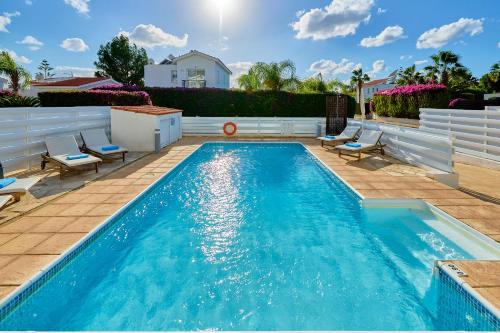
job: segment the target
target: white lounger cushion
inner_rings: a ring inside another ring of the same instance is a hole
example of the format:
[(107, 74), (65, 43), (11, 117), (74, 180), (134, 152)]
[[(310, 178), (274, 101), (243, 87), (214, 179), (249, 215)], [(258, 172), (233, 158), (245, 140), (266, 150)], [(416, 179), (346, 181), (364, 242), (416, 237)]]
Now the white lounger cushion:
[(111, 150), (107, 151), (103, 151), (102, 148), (104, 146), (88, 146), (87, 149), (93, 152), (95, 152), (104, 155), (108, 155), (126, 152), (128, 152), (128, 150), (122, 147), (119, 147), (119, 149)]
[(5, 187), (0, 189), (0, 194), (19, 193), (24, 193), (26, 192), (37, 183), (40, 179), (41, 178), (34, 177), (30, 178), (26, 178), (16, 179), (16, 181), (10, 184)]
[(7, 204), (12, 198), (12, 196), (8, 195), (4, 195), (0, 196), (0, 208), (1, 208)]
[(65, 136), (51, 137), (47, 137), (45, 141), (49, 155), (52, 157), (60, 155), (76, 155), (81, 154), (76, 140), (73, 135), (69, 135)]
[(319, 139), (325, 141), (343, 141), (352, 140), (356, 135), (359, 132), (360, 128), (359, 126), (348, 125), (341, 134), (335, 136), (335, 138), (320, 137)]
[(94, 129), (81, 131), (81, 135), (83, 140), (85, 144), (85, 146), (90, 147), (103, 146), (110, 145), (110, 142), (106, 134), (104, 129), (100, 128), (102, 129)]
[(358, 147), (353, 147), (345, 145), (345, 144), (337, 146), (335, 148), (344, 150), (355, 151), (360, 151), (372, 148), (376, 146), (380, 139), (383, 133), (382, 131), (368, 130), (364, 130), (356, 143), (362, 146)]
[[(57, 161), (69, 167), (74, 167), (88, 164), (100, 162), (103, 161), (99, 158), (91, 155), (87, 156), (89, 157), (77, 159), (72, 160), (68, 160), (65, 158), (69, 155), (67, 154), (63, 154), (65, 155), (61, 155), (51, 156), (52, 159)], [(80, 152), (76, 154), (81, 154)]]
[(104, 129), (100, 128), (101, 129), (94, 129), (82, 131), (81, 135), (86, 147), (90, 150), (98, 153), (104, 155), (109, 155), (119, 153), (128, 152), (127, 148), (121, 147), (119, 149), (107, 151), (103, 151), (101, 147), (111, 145), (111, 144), (106, 134)]

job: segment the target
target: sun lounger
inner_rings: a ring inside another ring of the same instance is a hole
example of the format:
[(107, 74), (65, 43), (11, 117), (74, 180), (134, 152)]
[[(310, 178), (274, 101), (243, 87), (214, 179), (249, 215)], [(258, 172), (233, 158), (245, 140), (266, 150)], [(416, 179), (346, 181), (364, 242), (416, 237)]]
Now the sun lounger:
[(321, 141), (321, 146), (323, 147), (325, 142), (332, 143), (333, 147), (339, 144), (354, 140), (356, 136), (359, 132), (361, 128), (360, 126), (352, 125), (348, 125), (341, 134), (333, 136), (325, 136), (317, 138)]
[(0, 209), (2, 209), (12, 198), (12, 196), (10, 195), (0, 195)]
[(111, 144), (106, 134), (104, 129), (94, 129), (82, 131), (80, 134), (84, 143), (83, 150), (89, 152), (107, 160), (120, 159), (125, 163), (125, 155), (128, 151), (126, 148)]
[(15, 181), (9, 184), (4, 187), (0, 188), (0, 195), (8, 194), (13, 196), (15, 202), (19, 201), (22, 195), (24, 194), (41, 179), (37, 177), (32, 177), (30, 178), (20, 178), (22, 179), (8, 178), (9, 179), (15, 179)]
[(96, 173), (98, 172), (98, 164), (103, 161), (99, 158), (88, 154), (82, 154), (73, 135), (67, 135), (69, 136), (50, 137), (46, 139), (47, 153), (42, 155), (42, 169), (44, 169), (47, 162), (54, 162), (60, 167), (60, 176), (62, 179), (63, 172), (66, 170), (70, 170), (80, 166), (94, 164)]
[(348, 142), (345, 144), (336, 146), (335, 148), (338, 149), (339, 158), (344, 150), (350, 153), (357, 153), (358, 161), (361, 159), (361, 153), (364, 152), (373, 150), (380, 149), (383, 156), (384, 152), (383, 146), (380, 141), (383, 134), (383, 131), (369, 130), (363, 130), (363, 131), (357, 142)]

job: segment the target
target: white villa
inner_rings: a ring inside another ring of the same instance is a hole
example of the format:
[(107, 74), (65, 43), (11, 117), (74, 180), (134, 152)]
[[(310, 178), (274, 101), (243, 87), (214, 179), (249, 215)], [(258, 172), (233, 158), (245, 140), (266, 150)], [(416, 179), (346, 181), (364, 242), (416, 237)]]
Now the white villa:
[(159, 64), (150, 64), (145, 66), (144, 76), (145, 85), (149, 87), (173, 87), (196, 88), (214, 88), (229, 89), (230, 85), (230, 76), (232, 73), (224, 63), (220, 59), (192, 49), (189, 53), (176, 57), (171, 55)]
[(394, 88), (396, 86), (395, 81), (397, 75), (397, 71), (393, 71), (388, 77), (367, 82), (363, 84), (363, 96), (365, 100), (371, 99), (376, 92), (380, 91)]

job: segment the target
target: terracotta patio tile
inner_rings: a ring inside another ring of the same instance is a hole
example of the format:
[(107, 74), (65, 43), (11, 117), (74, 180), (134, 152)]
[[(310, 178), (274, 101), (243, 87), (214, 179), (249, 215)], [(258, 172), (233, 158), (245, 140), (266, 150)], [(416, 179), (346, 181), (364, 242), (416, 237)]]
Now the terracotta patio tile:
[(496, 206), (437, 206), (442, 210), (459, 219), (465, 218), (466, 219), (497, 219), (498, 223), (500, 223), (500, 215), (497, 211)]
[(14, 291), (17, 287), (15, 286), (0, 286), (0, 299), (1, 299), (7, 296)]
[(80, 203), (84, 203), (95, 204), (104, 202), (106, 200), (112, 196), (114, 195), (112, 194), (89, 194), (89, 196), (81, 201)]
[(89, 232), (103, 222), (107, 218), (104, 216), (86, 216), (75, 219), (75, 221), (68, 225), (59, 232), (61, 233), (85, 233)]
[(22, 234), (15, 238), (7, 242), (0, 246), (0, 254), (22, 254), (28, 251), (52, 235), (53, 234), (45, 233), (36, 234), (26, 233), (27, 234)]
[(114, 184), (115, 185), (131, 185), (133, 184), (135, 180), (131, 179), (117, 179)]
[(123, 204), (127, 203), (136, 197), (138, 195), (131, 193), (133, 194), (120, 194), (112, 195), (107, 199), (103, 201), (103, 203), (116, 204)]
[(0, 285), (6, 286), (12, 286), (19, 285), (23, 283), (30, 278), (44, 267), (54, 260), (59, 256), (55, 255), (24, 255), (17, 258), (2, 268), (0, 270)]
[(45, 240), (27, 252), (29, 254), (44, 254), (42, 255), (51, 254), (56, 255), (62, 253), (69, 248), (69, 247), (77, 242), (88, 233), (59, 233), (61, 234), (56, 234)]
[(99, 204), (87, 215), (92, 216), (104, 216), (111, 215), (114, 213), (124, 205), (122, 204)]
[(453, 261), (457, 266), (467, 273), (468, 277), (463, 277), (462, 280), (463, 280), (473, 287), (500, 287), (500, 261), (492, 261), (475, 260), (471, 261)]
[(7, 232), (20, 232), (43, 233), (48, 233), (56, 232), (75, 219), (72, 217), (44, 217), (30, 216), (26, 216), (16, 220), (2, 228), (0, 228), (0, 233)]
[(483, 233), (488, 235), (495, 234), (500, 234), (500, 219), (498, 220), (480, 219), (466, 219), (462, 218), (460, 220), (475, 229)]
[(69, 208), (72, 204), (48, 204), (46, 205), (41, 207), (41, 208), (29, 213), (30, 216), (57, 216), (59, 212)]
[(61, 211), (56, 215), (60, 216), (81, 216), (93, 210), (96, 206), (96, 204), (91, 204), (84, 203), (80, 204), (74, 204), (70, 205), (65, 209)]
[(484, 297), (493, 305), (498, 309), (500, 309), (500, 287), (486, 287), (482, 288), (475, 288), (476, 291)]
[(442, 205), (447, 206), (445, 205), (456, 206), (472, 206), (485, 205), (489, 206), (490, 205), (495, 205), (492, 203), (486, 202), (479, 199), (472, 198), (454, 199), (449, 199), (436, 198), (432, 199), (427, 199), (426, 201), (431, 204), (436, 205)]
[(0, 268), (1, 268), (5, 266), (19, 256), (17, 255), (0, 255)]
[(89, 194), (81, 193), (77, 192), (71, 193), (69, 193), (56, 200), (55, 203), (64, 203), (73, 204), (81, 202), (84, 199), (89, 196)]
[(18, 233), (7, 233), (5, 234), (0, 234), (0, 245), (2, 245), (11, 240), (19, 235)]

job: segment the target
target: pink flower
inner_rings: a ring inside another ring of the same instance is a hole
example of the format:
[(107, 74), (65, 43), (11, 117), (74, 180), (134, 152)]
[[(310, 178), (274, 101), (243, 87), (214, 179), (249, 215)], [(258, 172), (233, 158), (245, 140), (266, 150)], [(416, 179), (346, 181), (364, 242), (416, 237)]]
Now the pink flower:
[(387, 96), (398, 95), (406, 95), (417, 94), (434, 91), (445, 90), (446, 86), (442, 84), (421, 84), (417, 85), (402, 86), (391, 89), (380, 91), (374, 95), (383, 95)]

